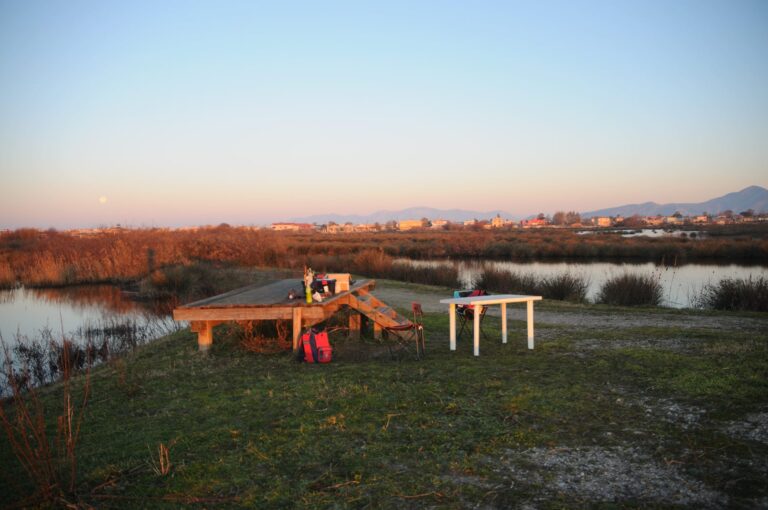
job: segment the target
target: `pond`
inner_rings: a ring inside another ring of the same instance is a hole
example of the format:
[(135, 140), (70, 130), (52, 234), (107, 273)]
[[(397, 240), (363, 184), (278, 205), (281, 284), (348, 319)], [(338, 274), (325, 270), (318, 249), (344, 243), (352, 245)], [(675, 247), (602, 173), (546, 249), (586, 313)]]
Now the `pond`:
[(19, 288), (8, 290), (0, 290), (0, 334), (8, 346), (12, 347), (19, 338), (33, 339), (40, 338), (44, 332), (52, 334), (54, 338), (59, 339), (64, 336), (78, 341), (84, 332), (127, 325), (145, 330), (154, 329), (164, 330), (172, 325), (169, 316), (156, 313), (148, 306), (133, 300), (117, 287), (108, 285), (92, 285), (63, 288)]
[(699, 264), (689, 264), (678, 266), (661, 266), (651, 263), (615, 263), (605, 262), (585, 263), (563, 262), (518, 262), (496, 261), (461, 261), (439, 260), (424, 261), (405, 259), (398, 259), (398, 261), (411, 264), (435, 266), (453, 264), (457, 264), (461, 281), (468, 288), (472, 287), (473, 283), (482, 271), (484, 264), (502, 270), (532, 275), (538, 278), (549, 277), (565, 273), (583, 276), (589, 281), (587, 298), (593, 302), (602, 285), (611, 277), (627, 273), (650, 275), (658, 279), (663, 289), (662, 307), (687, 308), (693, 307), (704, 286), (708, 284), (715, 284), (725, 278), (768, 278), (768, 267), (758, 266)]

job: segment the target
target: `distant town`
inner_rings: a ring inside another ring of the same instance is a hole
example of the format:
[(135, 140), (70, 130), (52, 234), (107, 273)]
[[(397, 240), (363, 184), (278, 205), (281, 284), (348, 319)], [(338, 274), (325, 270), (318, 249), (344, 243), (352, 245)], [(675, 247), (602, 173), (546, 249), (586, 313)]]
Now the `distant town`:
[[(517, 221), (504, 218), (499, 215), (489, 219), (475, 219), (458, 222), (427, 218), (371, 223), (356, 224), (348, 222), (342, 224), (333, 222), (318, 223), (276, 222), (268, 226), (235, 226), (241, 229), (304, 232), (317, 232), (331, 234), (410, 231), (419, 230), (471, 230), (565, 228), (601, 229), (620, 228), (632, 229), (645, 228), (676, 228), (715, 225), (743, 224), (768, 222), (768, 213), (748, 210), (737, 213), (726, 211), (716, 215), (704, 214), (693, 216), (687, 216), (677, 213), (667, 216), (601, 216), (582, 218), (580, 214), (575, 212), (558, 212), (550, 216), (542, 213), (533, 218)], [(118, 225), (60, 231), (76, 237), (87, 237), (106, 234), (115, 234), (135, 228)], [(234, 227), (226, 223), (218, 225), (171, 227), (150, 227), (151, 230), (172, 231), (195, 231), (209, 228)], [(13, 229), (0, 229), (0, 235), (13, 233)], [(55, 230), (37, 230), (41, 235)]]
[(749, 210), (738, 213), (731, 211), (725, 211), (717, 215), (704, 214), (693, 216), (685, 216), (679, 213), (668, 216), (646, 216), (634, 215), (629, 217), (615, 216), (600, 216), (582, 219), (580, 213), (570, 212), (557, 212), (551, 216), (540, 214), (534, 218), (518, 221), (503, 218), (499, 215), (489, 219), (474, 219), (461, 222), (452, 222), (447, 220), (426, 218), (397, 221), (393, 220), (385, 223), (355, 224), (349, 222), (342, 224), (331, 222), (320, 224), (281, 222), (273, 223), (270, 228), (276, 231), (314, 231), (331, 234), (386, 231), (407, 231), (421, 229), (449, 230), (458, 229), (485, 229), (576, 228), (616, 228), (671, 227), (736, 224), (768, 221), (768, 213), (759, 213)]

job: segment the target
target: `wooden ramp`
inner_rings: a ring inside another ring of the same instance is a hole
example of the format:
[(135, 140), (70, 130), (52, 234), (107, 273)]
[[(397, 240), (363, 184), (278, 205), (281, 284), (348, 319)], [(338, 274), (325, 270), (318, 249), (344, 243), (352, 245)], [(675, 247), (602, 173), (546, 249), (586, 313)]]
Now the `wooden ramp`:
[(350, 315), (349, 324), (351, 336), (359, 336), (361, 325), (361, 317), (365, 316), (374, 323), (374, 335), (379, 335), (383, 329), (399, 326), (410, 325), (410, 321), (385, 304), (370, 293), (375, 286), (375, 280), (364, 280), (356, 282), (346, 291), (338, 293), (320, 302), (306, 303), (304, 299), (288, 299), (289, 290), (301, 291), (301, 281), (297, 279), (287, 279), (264, 285), (257, 284), (194, 302), (174, 309), (173, 318), (178, 321), (190, 321), (190, 329), (198, 334), (198, 345), (201, 351), (207, 350), (213, 342), (213, 327), (227, 321), (276, 320), (291, 320), (293, 324), (292, 330), (293, 348), (298, 350), (298, 342), (303, 329), (327, 320), (345, 306), (357, 312)]
[(376, 330), (410, 325), (411, 321), (371, 294), (364, 290), (350, 296), (349, 302), (349, 306), (368, 318), (374, 322)]

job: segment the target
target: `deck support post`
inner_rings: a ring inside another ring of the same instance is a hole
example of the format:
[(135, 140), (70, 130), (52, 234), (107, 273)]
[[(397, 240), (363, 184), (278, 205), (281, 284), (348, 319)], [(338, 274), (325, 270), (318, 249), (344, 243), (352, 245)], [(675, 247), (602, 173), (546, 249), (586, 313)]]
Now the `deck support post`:
[(381, 339), (382, 335), (382, 327), (378, 322), (374, 321), (373, 322), (373, 333), (374, 339), (378, 339), (377, 340)]
[(292, 341), (293, 351), (296, 352), (299, 348), (299, 341), (301, 336), (302, 326), (302, 307), (293, 307), (292, 310)]
[(361, 314), (353, 310), (352, 309), (349, 318), (349, 337), (353, 339), (359, 340), (361, 331)]
[(198, 336), (198, 347), (200, 352), (208, 352), (212, 344), (213, 338), (213, 324), (209, 321), (205, 321), (199, 324), (197, 332)]

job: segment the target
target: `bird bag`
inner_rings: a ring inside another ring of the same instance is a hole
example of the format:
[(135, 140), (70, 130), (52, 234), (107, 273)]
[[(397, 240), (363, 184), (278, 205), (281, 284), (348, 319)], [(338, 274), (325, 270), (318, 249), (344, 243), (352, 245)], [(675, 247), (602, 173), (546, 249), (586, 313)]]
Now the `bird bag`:
[(332, 349), (328, 339), (328, 335), (326, 331), (318, 331), (310, 329), (302, 335), (301, 339), (304, 355), (304, 361), (308, 363), (327, 363), (331, 362), (332, 356)]

